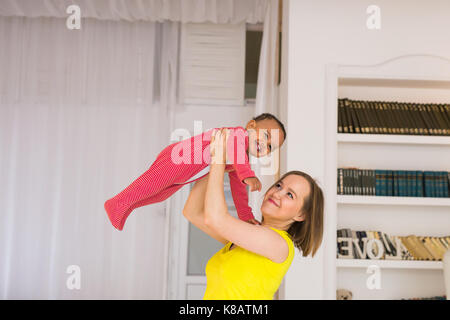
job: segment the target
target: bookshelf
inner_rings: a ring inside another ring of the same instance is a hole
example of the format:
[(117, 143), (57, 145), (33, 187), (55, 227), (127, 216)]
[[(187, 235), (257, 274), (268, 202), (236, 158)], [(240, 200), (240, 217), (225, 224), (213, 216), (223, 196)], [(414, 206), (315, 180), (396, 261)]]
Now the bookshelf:
[(366, 268), (372, 265), (376, 265), (381, 268), (396, 269), (422, 269), (437, 270), (441, 270), (443, 266), (441, 261), (414, 261), (408, 260), (404, 261), (384, 260), (373, 260), (351, 259), (338, 259), (336, 262), (336, 266), (339, 268)]
[[(324, 290), (326, 299), (335, 299), (336, 289), (348, 289), (353, 292), (353, 299), (398, 299), (441, 295), (445, 293), (443, 274), (443, 263), (439, 261), (336, 259), (336, 231), (341, 228), (350, 228), (354, 230), (378, 230), (391, 235), (406, 236), (411, 234), (425, 236), (441, 236), (450, 235), (450, 198), (430, 198), (408, 197), (336, 195), (337, 167), (357, 167), (363, 169), (410, 170), (450, 171), (450, 136), (363, 134), (337, 133), (337, 98), (425, 103), (450, 103), (450, 60), (440, 57), (425, 55), (409, 55), (392, 59), (379, 64), (366, 66), (338, 65), (328, 65), (326, 72), (326, 100), (325, 183), (324, 187), (326, 204), (324, 242)], [(381, 290), (371, 290), (367, 288), (366, 281), (369, 276), (367, 270), (370, 265), (379, 265), (381, 272)]]
[(349, 205), (353, 204), (366, 205), (405, 206), (421, 206), (428, 207), (426, 206), (434, 207), (432, 206), (445, 207), (450, 208), (450, 198), (437, 198), (415, 197), (403, 197), (381, 196), (371, 196), (349, 195), (337, 195), (337, 205)]
[(417, 136), (395, 135), (373, 134), (360, 134), (339, 133), (337, 136), (337, 143), (363, 143), (386, 144), (402, 144), (425, 145), (437, 145), (450, 146), (450, 137), (446, 136)]

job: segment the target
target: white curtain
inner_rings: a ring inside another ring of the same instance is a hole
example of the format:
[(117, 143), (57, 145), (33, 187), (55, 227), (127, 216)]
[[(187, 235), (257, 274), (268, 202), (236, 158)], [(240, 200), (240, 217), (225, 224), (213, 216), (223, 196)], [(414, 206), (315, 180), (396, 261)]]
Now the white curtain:
[(185, 23), (189, 22), (204, 23), (202, 22), (223, 23), (258, 23), (264, 20), (268, 0), (0, 0), (0, 16), (53, 17), (67, 18), (66, 8), (74, 3), (80, 7), (82, 17), (99, 19), (136, 21), (141, 20), (146, 21), (161, 22), (167, 20)]
[[(162, 64), (170, 62), (172, 53), (169, 49), (163, 54), (158, 51), (177, 42), (177, 38), (170, 38), (171, 22), (161, 24), (146, 22), (131, 23), (85, 19), (82, 30), (68, 31), (62, 18), (10, 18), (0, 17), (0, 182), (0, 298), (5, 299), (122, 299), (161, 298), (164, 281), (164, 203), (138, 208), (129, 218), (123, 232), (116, 231), (110, 224), (103, 207), (103, 202), (119, 192), (147, 169), (164, 146), (169, 143), (168, 111), (158, 103), (161, 93), (173, 91), (160, 80), (170, 78)], [(70, 266), (79, 267), (81, 288), (69, 290), (66, 283), (70, 277), (75, 275)]]
[[(119, 192), (148, 168), (162, 148), (170, 142), (170, 123), (176, 107), (180, 22), (255, 23), (264, 21), (267, 0), (78, 0), (0, 0), (0, 182), (0, 299), (164, 299), (166, 263), (165, 203), (138, 208), (128, 219), (124, 230), (120, 233), (110, 225), (103, 207), (104, 201)], [(82, 21), (81, 30), (67, 30), (66, 25), (66, 8), (71, 4), (80, 5)]]
[[(268, 0), (267, 9), (264, 21), (263, 34), (258, 72), (256, 101), (255, 106), (255, 116), (265, 113), (270, 113), (280, 118), (279, 109), (278, 64), (278, 43), (277, 38), (279, 34), (279, 0)], [(262, 185), (262, 190), (267, 190), (279, 177), (279, 149), (265, 157), (258, 159), (253, 159), (257, 164), (255, 167), (255, 174), (260, 178)], [(251, 193), (249, 199), (254, 212), (259, 212), (264, 195), (264, 193), (260, 194)]]

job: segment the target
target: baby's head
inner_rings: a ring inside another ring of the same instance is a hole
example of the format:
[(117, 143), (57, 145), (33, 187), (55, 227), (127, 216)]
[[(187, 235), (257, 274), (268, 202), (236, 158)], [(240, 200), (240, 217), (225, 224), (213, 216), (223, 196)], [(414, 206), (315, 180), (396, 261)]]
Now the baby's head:
[(258, 158), (266, 155), (281, 147), (286, 138), (286, 132), (283, 123), (280, 121), (273, 115), (269, 113), (263, 113), (248, 122), (245, 129), (248, 131), (249, 137), (249, 153), (253, 156)]

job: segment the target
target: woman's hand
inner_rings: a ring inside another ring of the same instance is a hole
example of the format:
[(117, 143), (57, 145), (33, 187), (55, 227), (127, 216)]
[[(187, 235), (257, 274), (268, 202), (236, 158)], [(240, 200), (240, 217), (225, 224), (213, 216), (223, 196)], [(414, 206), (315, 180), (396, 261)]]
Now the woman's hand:
[(226, 143), (228, 139), (229, 133), (227, 129), (223, 128), (222, 129), (216, 130), (212, 133), (211, 141), (210, 145), (211, 165), (217, 164), (220, 165), (226, 165)]

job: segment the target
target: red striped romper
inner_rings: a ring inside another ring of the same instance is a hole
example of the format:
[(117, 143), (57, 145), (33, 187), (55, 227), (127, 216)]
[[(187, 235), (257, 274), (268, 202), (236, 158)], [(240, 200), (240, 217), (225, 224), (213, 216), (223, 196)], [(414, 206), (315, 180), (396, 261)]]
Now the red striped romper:
[[(208, 166), (210, 162), (210, 154), (209, 147), (213, 129), (203, 133), (170, 145), (161, 151), (149, 169), (117, 195), (105, 202), (104, 207), (113, 226), (121, 231), (129, 214), (135, 209), (147, 205), (163, 201), (172, 195), (184, 185), (203, 178), (206, 174), (189, 182), (189, 179), (193, 177)], [(231, 164), (226, 164), (226, 169), (234, 169), (229, 171), (230, 187), (233, 199), (239, 218), (244, 221), (254, 218), (252, 211), (248, 204), (248, 196), (246, 186), (243, 182), (247, 177), (256, 177), (250, 166), (247, 153), (249, 143), (247, 131), (241, 127), (228, 128), (231, 135), (227, 142), (227, 159), (233, 159)]]

